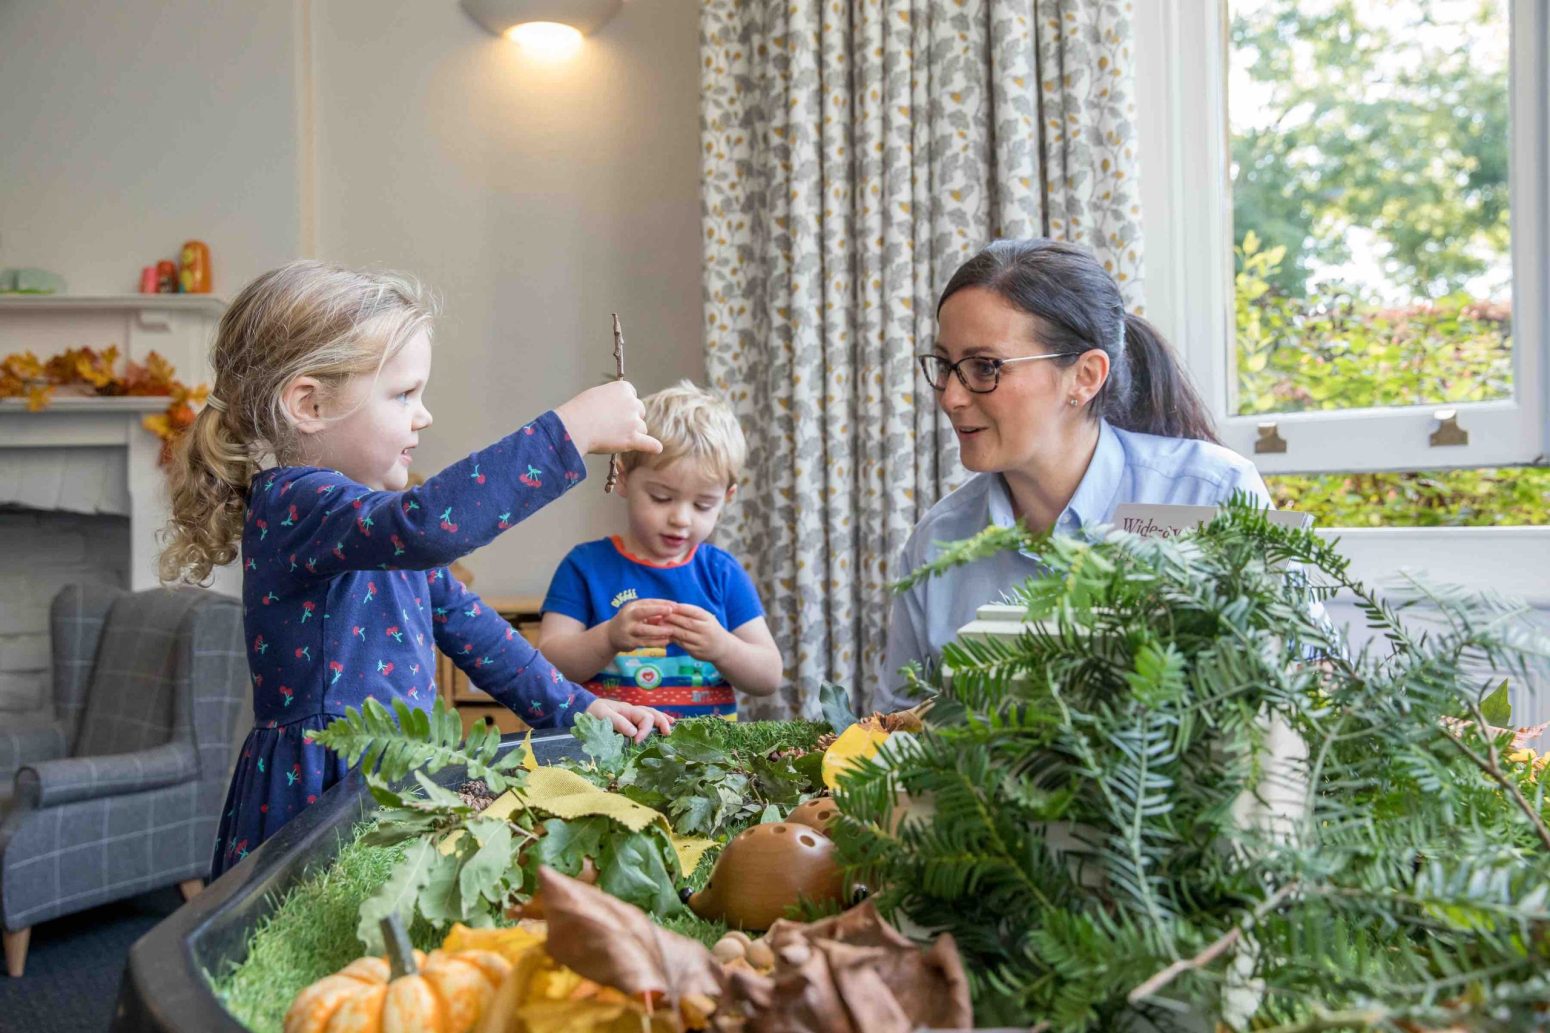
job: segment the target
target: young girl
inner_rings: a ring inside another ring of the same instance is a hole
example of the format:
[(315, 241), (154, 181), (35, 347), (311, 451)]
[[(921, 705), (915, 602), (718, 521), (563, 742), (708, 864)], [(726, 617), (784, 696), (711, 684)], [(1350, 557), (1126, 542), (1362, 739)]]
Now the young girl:
[(245, 624), (256, 719), (233, 775), (215, 853), (214, 876), (233, 865), (346, 774), (345, 761), (305, 737), (371, 696), (429, 710), (434, 698), (435, 646), (449, 655), (479, 686), (535, 726), (567, 725), (583, 710), (638, 740), (670, 723), (655, 710), (600, 699), (569, 681), (447, 571), (446, 564), (487, 542), (584, 478), (582, 453), (661, 449), (645, 430), (642, 405), (627, 381), (591, 389), (407, 491), (410, 455), (432, 419), (422, 400), (431, 365), (430, 311), (410, 281), (302, 261), (268, 272), (246, 287), (223, 316), (212, 352), (215, 389), (180, 445), (174, 464), (171, 519), (160, 563), (163, 579), (200, 582), (241, 553)]

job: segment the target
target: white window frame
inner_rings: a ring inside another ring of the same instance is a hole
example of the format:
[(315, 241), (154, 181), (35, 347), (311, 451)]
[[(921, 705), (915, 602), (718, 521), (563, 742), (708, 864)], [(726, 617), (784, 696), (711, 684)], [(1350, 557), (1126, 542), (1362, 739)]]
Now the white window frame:
[[(1550, 113), (1550, 6), (1536, 0), (1510, 0), (1512, 139), (1509, 180), (1512, 225), (1515, 397), (1507, 401), (1240, 416), (1228, 412), (1233, 367), (1233, 242), (1226, 98), (1227, 0), (1151, 0), (1134, 6), (1147, 314), (1179, 348), (1218, 423), (1224, 444), (1254, 461), (1263, 473), (1392, 470), (1544, 463), (1550, 455), (1550, 345), (1546, 345), (1550, 296)], [(1432, 446), (1428, 438), (1440, 427), (1438, 411), (1451, 409), (1469, 437), (1468, 445)], [(1273, 422), (1286, 451), (1256, 453), (1261, 424)]]

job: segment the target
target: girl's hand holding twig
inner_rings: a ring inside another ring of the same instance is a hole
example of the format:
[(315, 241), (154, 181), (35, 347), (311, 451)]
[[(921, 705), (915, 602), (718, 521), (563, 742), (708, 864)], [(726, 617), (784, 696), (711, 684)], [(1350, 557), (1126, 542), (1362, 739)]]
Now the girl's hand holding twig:
[(555, 410), (579, 452), (589, 454), (638, 451), (653, 454), (661, 451), (661, 443), (649, 435), (644, 417), (644, 408), (632, 384), (627, 381), (614, 381), (582, 392)]

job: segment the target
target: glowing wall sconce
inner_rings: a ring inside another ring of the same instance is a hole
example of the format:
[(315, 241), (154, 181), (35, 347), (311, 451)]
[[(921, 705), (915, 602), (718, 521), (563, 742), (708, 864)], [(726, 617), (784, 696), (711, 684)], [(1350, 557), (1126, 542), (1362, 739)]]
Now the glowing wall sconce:
[(580, 49), (583, 37), (601, 26), (621, 8), (623, 0), (459, 0), (466, 13), (491, 33), (511, 39), (524, 49), (543, 57), (565, 57)]

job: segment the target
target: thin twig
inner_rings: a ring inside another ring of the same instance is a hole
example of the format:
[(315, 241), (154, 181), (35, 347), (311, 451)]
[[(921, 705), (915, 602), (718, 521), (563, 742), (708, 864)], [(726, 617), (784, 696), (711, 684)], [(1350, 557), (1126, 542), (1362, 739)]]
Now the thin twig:
[[(614, 355), (616, 366), (616, 380), (624, 380), (624, 342), (621, 325), (617, 313), (613, 313), (613, 321)], [(605, 493), (612, 493), (617, 481), (618, 471), (618, 458), (617, 454), (610, 454), (608, 472), (604, 487)]]
[(1550, 830), (1543, 818), (1524, 796), (1516, 780), (1506, 776), (1501, 767), (1499, 754), (1488, 724), (1478, 705), (1472, 701), (1466, 701), (1488, 749), (1488, 756), (1483, 757), (1464, 743), (1458, 735), (1447, 732), (1447, 738), (1472, 762), (1510, 794), (1515, 804), (1529, 818), (1544, 848), (1550, 851)]
[(1266, 915), (1277, 908), (1283, 900), (1297, 890), (1300, 884), (1294, 881), (1283, 886), (1263, 902), (1242, 922), (1191, 958), (1176, 961), (1135, 988), (1127, 995), (1129, 1003), (1136, 1004), (1153, 995), (1185, 972), (1204, 968), (1241, 939), (1246, 929), (1250, 928)]

